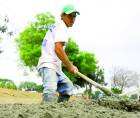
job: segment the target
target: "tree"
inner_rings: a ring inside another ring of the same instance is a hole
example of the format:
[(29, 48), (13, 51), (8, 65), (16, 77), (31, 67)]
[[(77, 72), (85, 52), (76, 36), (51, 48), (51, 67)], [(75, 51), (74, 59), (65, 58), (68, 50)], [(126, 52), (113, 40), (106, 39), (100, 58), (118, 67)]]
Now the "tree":
[[(93, 73), (95, 73), (97, 64), (96, 61), (94, 54), (86, 52), (80, 52), (78, 56), (77, 55), (77, 59), (75, 59), (76, 63), (75, 61), (77, 68), (78, 66), (79, 71), (85, 75), (89, 77), (93, 80), (95, 79), (93, 75), (92, 77)], [(89, 86), (91, 85), (84, 80), (80, 78), (78, 78), (76, 83), (82, 87), (86, 87), (84, 86), (89, 85)]]
[[(71, 62), (75, 65), (76, 65), (75, 59), (76, 61), (77, 57), (78, 53), (79, 55), (79, 48), (77, 44), (70, 38), (68, 41), (68, 42), (65, 49), (66, 53), (68, 56)], [(68, 71), (65, 67), (63, 64), (62, 69), (67, 76), (74, 82), (76, 82), (77, 81), (76, 76), (72, 74), (69, 72)]]
[(115, 87), (119, 87), (122, 92), (124, 88), (127, 88), (138, 84), (140, 80), (140, 75), (136, 72), (126, 69), (118, 67), (119, 68), (115, 67), (113, 70), (111, 79), (112, 81), (112, 86)]
[(31, 22), (31, 23), (27, 28), (26, 27), (24, 31), (20, 33), (20, 35), (16, 40), (16, 41), (18, 45), (20, 56), (21, 59), (25, 65), (30, 67), (31, 69), (34, 66), (36, 66), (38, 62), (38, 58), (39, 58), (41, 53), (40, 49), (41, 51), (41, 46), (43, 39), (45, 35), (48, 30), (48, 26), (54, 23), (54, 16), (53, 16), (49, 13), (41, 13), (36, 15), (35, 21)]
[(91, 53), (85, 52), (80, 52), (77, 58), (77, 60), (75, 60), (77, 64), (77, 66), (82, 73), (88, 76), (92, 75), (93, 71), (95, 73), (97, 67), (96, 66), (97, 63), (96, 62), (95, 55)]

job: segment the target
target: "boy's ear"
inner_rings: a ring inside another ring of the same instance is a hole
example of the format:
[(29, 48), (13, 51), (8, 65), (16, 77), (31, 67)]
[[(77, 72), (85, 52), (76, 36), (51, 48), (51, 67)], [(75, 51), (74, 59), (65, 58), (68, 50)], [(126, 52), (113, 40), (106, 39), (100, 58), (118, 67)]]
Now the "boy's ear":
[(61, 19), (63, 19), (63, 17), (65, 14), (66, 13), (61, 13)]
[(67, 14), (64, 13), (61, 13), (61, 17), (62, 17)]

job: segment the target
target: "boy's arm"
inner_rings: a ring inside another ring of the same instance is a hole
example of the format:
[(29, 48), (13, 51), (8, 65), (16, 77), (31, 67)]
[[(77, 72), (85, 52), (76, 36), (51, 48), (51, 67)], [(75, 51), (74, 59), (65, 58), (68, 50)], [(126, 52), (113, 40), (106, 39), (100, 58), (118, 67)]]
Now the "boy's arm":
[(77, 68), (77, 67), (72, 64), (69, 59), (63, 48), (64, 44), (64, 42), (56, 42), (55, 45), (55, 52), (58, 57), (67, 68), (70, 72), (74, 73), (79, 70)]

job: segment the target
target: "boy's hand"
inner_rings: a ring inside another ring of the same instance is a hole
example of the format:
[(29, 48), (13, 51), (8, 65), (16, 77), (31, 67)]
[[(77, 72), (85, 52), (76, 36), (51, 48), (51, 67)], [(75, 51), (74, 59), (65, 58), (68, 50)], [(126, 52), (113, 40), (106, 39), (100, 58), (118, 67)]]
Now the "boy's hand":
[(77, 71), (78, 73), (78, 68), (72, 64), (68, 67), (69, 72), (74, 73), (72, 74), (76, 74)]

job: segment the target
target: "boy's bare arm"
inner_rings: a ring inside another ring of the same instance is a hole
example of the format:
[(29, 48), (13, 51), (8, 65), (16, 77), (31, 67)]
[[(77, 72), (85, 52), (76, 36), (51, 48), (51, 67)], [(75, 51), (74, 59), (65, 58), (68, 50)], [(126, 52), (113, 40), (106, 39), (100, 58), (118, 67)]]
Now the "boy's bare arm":
[(63, 48), (64, 44), (64, 42), (56, 42), (55, 45), (55, 52), (58, 57), (67, 68), (70, 72), (75, 73), (75, 71), (78, 71), (77, 67), (72, 64), (69, 59)]

